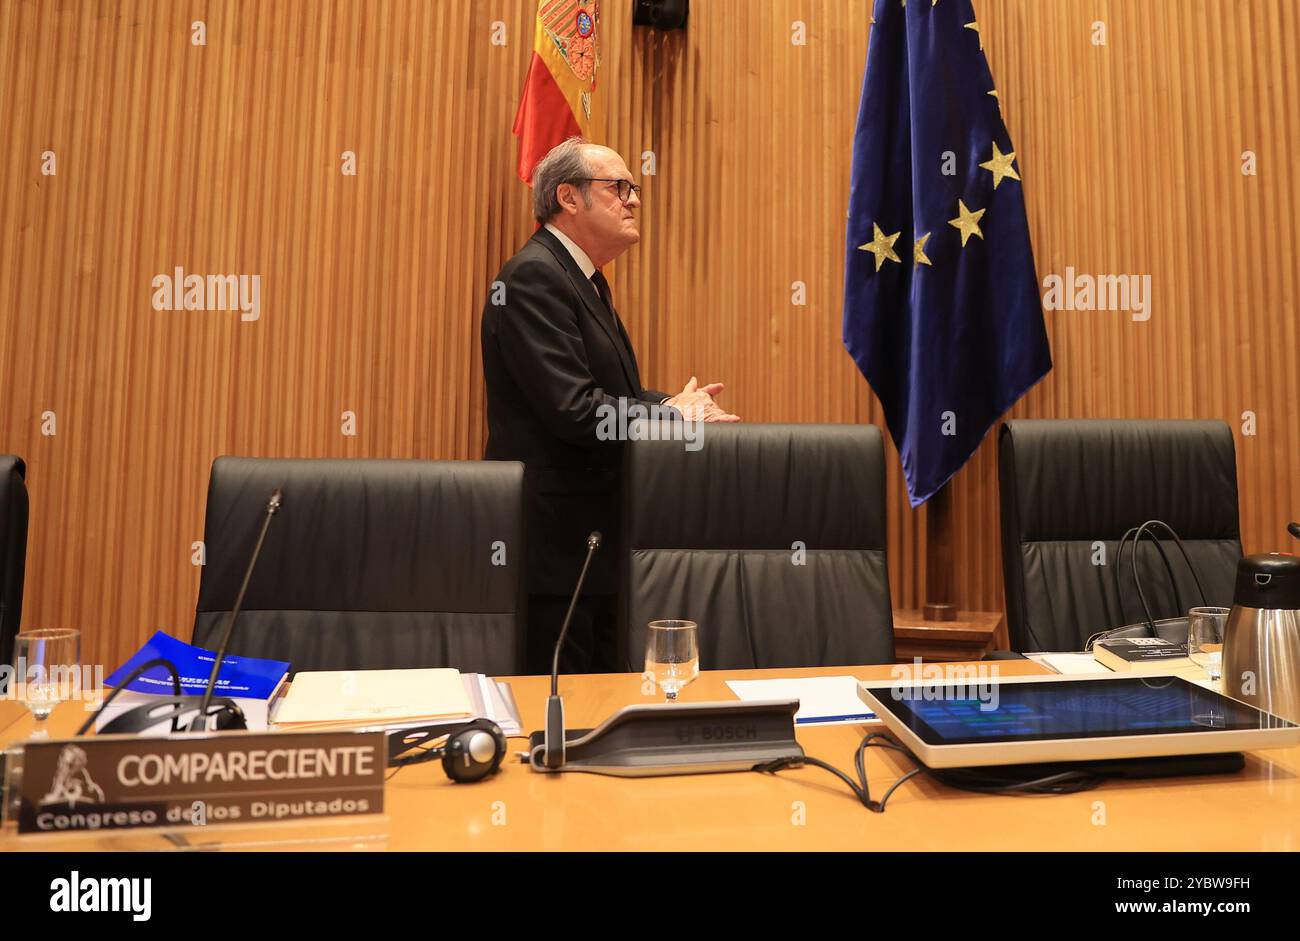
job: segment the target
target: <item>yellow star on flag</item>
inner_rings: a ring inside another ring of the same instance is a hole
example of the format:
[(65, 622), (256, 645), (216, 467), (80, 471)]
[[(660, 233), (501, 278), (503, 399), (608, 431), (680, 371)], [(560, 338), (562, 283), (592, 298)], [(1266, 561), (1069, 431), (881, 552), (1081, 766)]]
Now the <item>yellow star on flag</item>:
[(859, 250), (872, 252), (875, 256), (875, 268), (878, 273), (886, 260), (902, 263), (892, 247), (901, 234), (901, 231), (887, 237), (877, 224), (873, 223), (873, 241), (859, 246)]
[(925, 254), (924, 247), (929, 238), (932, 233), (926, 233), (914, 241), (914, 265), (924, 264), (933, 266), (930, 258)]
[(979, 40), (979, 49), (983, 51), (982, 36), (979, 30), (979, 26), (977, 22), (973, 21), (964, 25), (964, 28), (975, 31)]
[(972, 211), (966, 207), (963, 201), (959, 199), (959, 216), (948, 223), (958, 229), (961, 233), (962, 248), (966, 246), (969, 237), (973, 234), (983, 239), (983, 234), (978, 224), (986, 209)]
[(1016, 157), (1015, 151), (1003, 155), (1000, 151), (995, 141), (992, 146), (994, 156), (988, 161), (978, 165), (992, 172), (994, 179), (994, 189), (996, 190), (1003, 178), (1008, 177), (1017, 181), (1021, 179), (1012, 164)]

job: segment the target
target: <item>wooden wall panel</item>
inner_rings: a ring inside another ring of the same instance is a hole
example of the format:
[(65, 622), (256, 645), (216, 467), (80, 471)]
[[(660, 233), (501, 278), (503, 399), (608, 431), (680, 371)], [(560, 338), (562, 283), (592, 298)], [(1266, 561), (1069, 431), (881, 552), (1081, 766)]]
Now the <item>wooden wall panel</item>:
[[(115, 665), (156, 627), (188, 636), (199, 578), (189, 548), (201, 535), (208, 466), (217, 454), (478, 458), (486, 435), (476, 322), (492, 276), (531, 230), (527, 191), (513, 176), (515, 145), (509, 131), (532, 42), (532, 0), (96, 0), (9, 0), (0, 11), (0, 367), (0, 449), (26, 457), (33, 505), (24, 625), (83, 627), (87, 659)], [(1300, 13), (1290, 0), (976, 0), (983, 37), (1021, 164), (1040, 276), (1065, 270), (1152, 275), (1153, 318), (1136, 324), (1120, 313), (1049, 312), (1046, 316), (1057, 368), (1013, 412), (1030, 417), (1222, 417), (1236, 429), (1244, 540), (1249, 551), (1286, 548), (1283, 519), (1300, 515), (1297, 300)], [(879, 408), (839, 343), (843, 240), (851, 141), (865, 56), (870, 5), (864, 0), (696, 0), (685, 34), (632, 30), (629, 2), (606, 2), (603, 84), (609, 96), (604, 139), (636, 165), (650, 150), (658, 167), (645, 181), (644, 242), (616, 264), (615, 292), (652, 386), (677, 387), (690, 375), (728, 381), (725, 404), (752, 421), (881, 421)], [(1000, 605), (994, 449), (988, 441), (955, 482), (959, 602), (974, 608)], [(234, 313), (152, 310), (150, 278), (180, 265), (188, 272), (261, 274), (261, 320), (243, 324)], [(896, 602), (920, 602), (924, 517), (908, 508), (891, 451), (890, 557)], [(356, 151), (358, 176), (340, 174), (341, 151)], [(1258, 175), (1240, 174), (1241, 151), (1257, 154)], [(808, 45), (790, 44), (793, 21), (807, 24)], [(194, 20), (207, 24), (207, 46), (190, 44)], [(807, 284), (807, 306), (791, 305), (792, 282)], [(1242, 435), (1242, 412), (1257, 414), (1258, 435)], [(490, 43), (494, 20), (506, 23), (507, 45)], [(342, 412), (356, 413), (356, 436), (341, 434)], [(56, 153), (57, 175), (40, 174), (45, 150)], [(42, 434), (44, 412), (56, 413), (57, 435)], [(1106, 46), (1092, 45), (1095, 21), (1106, 24)]]

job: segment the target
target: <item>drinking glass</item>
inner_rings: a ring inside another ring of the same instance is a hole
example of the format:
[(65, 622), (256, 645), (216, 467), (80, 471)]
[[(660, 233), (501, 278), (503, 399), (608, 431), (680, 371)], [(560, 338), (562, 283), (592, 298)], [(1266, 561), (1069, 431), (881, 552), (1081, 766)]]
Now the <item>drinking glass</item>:
[(1225, 607), (1195, 607), (1188, 612), (1188, 655), (1193, 662), (1204, 668), (1210, 681), (1217, 681), (1221, 678), (1222, 668), (1222, 650), (1229, 609)]
[(44, 723), (57, 705), (80, 691), (79, 675), (81, 663), (80, 648), (80, 631), (73, 629), (60, 628), (35, 630), (16, 634), (14, 652), (14, 681), (17, 685), (18, 696), (34, 714), (36, 723), (32, 738), (46, 738), (48, 734)]
[(698, 677), (699, 669), (697, 623), (685, 620), (661, 620), (648, 623), (645, 664), (645, 671), (653, 676), (656, 683), (664, 692), (669, 703), (675, 701), (680, 690)]

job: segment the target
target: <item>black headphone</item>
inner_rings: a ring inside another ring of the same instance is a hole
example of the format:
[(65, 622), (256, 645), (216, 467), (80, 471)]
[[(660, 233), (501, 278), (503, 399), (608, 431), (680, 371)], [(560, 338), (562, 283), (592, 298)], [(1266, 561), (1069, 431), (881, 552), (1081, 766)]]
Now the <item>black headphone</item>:
[[(204, 721), (198, 721), (198, 711), (203, 699), (202, 695), (182, 695), (178, 696), (151, 696), (149, 701), (120, 713), (101, 727), (96, 734), (140, 734), (163, 722), (171, 722), (171, 733), (186, 731), (208, 731), (208, 721), (215, 717), (215, 731), (247, 730), (247, 721), (237, 701), (224, 697), (215, 697), (210, 700)], [(90, 716), (77, 732), (78, 736), (85, 734), (100, 713), (96, 712)], [(100, 711), (109, 704), (119, 690), (126, 688), (124, 684), (115, 689)]]
[[(458, 783), (471, 783), (484, 779), (498, 771), (506, 753), (507, 743), (504, 733), (496, 723), (486, 719), (476, 719), (466, 723), (427, 726), (391, 732), (388, 738), (389, 749), (388, 766), (397, 768), (441, 758), (444, 771), (451, 780)], [(441, 746), (428, 747), (423, 744), (445, 736), (447, 740)]]

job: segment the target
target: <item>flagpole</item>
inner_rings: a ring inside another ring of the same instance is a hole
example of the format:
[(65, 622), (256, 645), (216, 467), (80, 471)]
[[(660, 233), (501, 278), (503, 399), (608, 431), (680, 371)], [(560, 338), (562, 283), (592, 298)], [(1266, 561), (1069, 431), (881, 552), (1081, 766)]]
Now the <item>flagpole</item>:
[(951, 502), (951, 481), (948, 481), (926, 501), (926, 569), (924, 617), (927, 621), (949, 622), (957, 620), (957, 609), (954, 598), (953, 525)]

